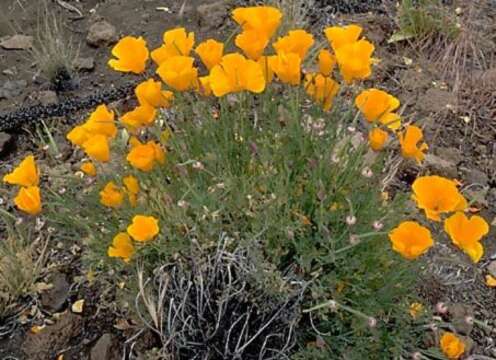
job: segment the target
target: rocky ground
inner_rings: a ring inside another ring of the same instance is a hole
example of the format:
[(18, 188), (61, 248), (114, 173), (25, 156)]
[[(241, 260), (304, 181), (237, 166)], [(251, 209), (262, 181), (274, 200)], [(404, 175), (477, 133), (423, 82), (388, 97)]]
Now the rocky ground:
[[(457, 58), (443, 56), (436, 51), (447, 44), (438, 44), (435, 51), (415, 43), (387, 43), (397, 26), (394, 20), (394, 8), (388, 1), (350, 1), (320, 0), (310, 13), (312, 27), (319, 28), (331, 23), (355, 21), (365, 26), (367, 35), (377, 46), (380, 59), (373, 82), (382, 84), (402, 101), (404, 115), (423, 124), (431, 150), (423, 166), (404, 165), (398, 169), (390, 188), (397, 190), (405, 189), (418, 173), (431, 172), (459, 179), (477, 201), (473, 204), (485, 218), (496, 225), (496, 63), (496, 42), (496, 6), (490, 1), (479, 1), (482, 5), (474, 10), (467, 2), (448, 5), (451, 10), (461, 6), (460, 22), (471, 29), (473, 37), (465, 41), (474, 47), (473, 39), (484, 39), (484, 48), (469, 50), (460, 72), (446, 71), (460, 65)], [(32, 139), (33, 125), (22, 130), (2, 122), (2, 118), (17, 122), (35, 122), (44, 114), (65, 159), (71, 157), (71, 150), (63, 138), (68, 125), (80, 120), (85, 114), (84, 110), (100, 101), (124, 101), (131, 88), (127, 83), (129, 78), (110, 70), (106, 64), (111, 46), (122, 34), (141, 35), (148, 39), (152, 48), (159, 44), (163, 30), (180, 24), (195, 32), (199, 40), (210, 36), (221, 37), (226, 31), (229, 2), (221, 0), (190, 0), (185, 2), (168, 0), (54, 0), (47, 3), (51, 12), (55, 12), (62, 21), (64, 32), (80, 50), (73, 60), (74, 72), (61, 77), (61, 87), (55, 86), (40, 74), (29, 49), (37, 40), (37, 28), (44, 8), (28, 0), (4, 0), (0, 5), (0, 67), (0, 166), (2, 170), (17, 161), (27, 151), (36, 151), (43, 160), (45, 151)], [(46, 277), (40, 280), (38, 293), (21, 301), (14, 316), (0, 320), (0, 359), (52, 359), (63, 353), (63, 359), (115, 359), (153, 347), (155, 339), (150, 334), (142, 333), (126, 315), (126, 309), (116, 306), (116, 294), (112, 285), (96, 279), (81, 266), (79, 245), (67, 245), (62, 239), (49, 248)], [(488, 272), (496, 276), (496, 242), (494, 230), (485, 241), (486, 253), (483, 260), (476, 266), (467, 263), (458, 252), (442, 246), (430, 255), (430, 260), (419, 289), (433, 306), (439, 301), (455, 304), (451, 316), (455, 320), (471, 313), (496, 329), (496, 290), (486, 286), (483, 279)], [(496, 334), (477, 327), (456, 329), (474, 339), (477, 353), (496, 358)], [(53, 112), (45, 115), (47, 107)], [(48, 231), (41, 226), (40, 233)]]

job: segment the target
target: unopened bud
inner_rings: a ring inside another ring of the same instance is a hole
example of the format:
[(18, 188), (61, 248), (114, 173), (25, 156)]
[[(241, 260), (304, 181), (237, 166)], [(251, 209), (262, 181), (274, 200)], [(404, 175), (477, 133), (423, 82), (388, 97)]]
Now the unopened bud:
[(446, 304), (442, 302), (438, 302), (435, 308), (437, 313), (442, 314), (446, 314), (448, 312), (448, 308)]
[(371, 328), (375, 328), (377, 325), (377, 320), (373, 317), (369, 317), (367, 321), (368, 326)]
[(469, 325), (473, 325), (474, 323), (474, 318), (471, 316), (466, 316), (465, 318), (465, 322)]
[(356, 235), (350, 235), (349, 241), (351, 245), (356, 245), (360, 243), (360, 238)]
[(179, 200), (177, 203), (177, 205), (181, 208), (185, 209), (187, 208), (189, 204), (185, 201), (183, 200)]
[(422, 358), (422, 356), (420, 352), (416, 352), (412, 354), (412, 359), (415, 360), (421, 360)]
[(355, 216), (351, 215), (350, 215), (346, 217), (346, 223), (350, 226), (355, 224), (357, 220)]
[(330, 301), (329, 302), (329, 306), (330, 310), (334, 312), (335, 311), (337, 311), (338, 306), (336, 301), (332, 300)]
[(204, 166), (201, 162), (197, 161), (195, 161), (192, 166), (194, 169), (199, 170), (204, 170)]
[(367, 178), (371, 178), (373, 176), (373, 172), (370, 168), (366, 167), (362, 170), (362, 175)]
[(379, 221), (375, 221), (373, 224), (373, 228), (377, 231), (381, 230), (382, 229), (384, 225), (383, 223)]
[(429, 324), (430, 331), (431, 330), (434, 332), (438, 330), (438, 328), (437, 324), (433, 323)]

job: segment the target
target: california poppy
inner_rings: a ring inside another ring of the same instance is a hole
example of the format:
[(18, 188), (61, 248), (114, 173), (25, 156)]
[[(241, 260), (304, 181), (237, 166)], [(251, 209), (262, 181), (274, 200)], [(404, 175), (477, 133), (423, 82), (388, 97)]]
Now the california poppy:
[(293, 53), (282, 53), (277, 55), (269, 57), (269, 64), (272, 70), (277, 76), (281, 82), (286, 83), (292, 85), (299, 85), (301, 81), (301, 58), (297, 54)]
[(321, 49), (319, 53), (318, 58), (319, 72), (325, 76), (330, 76), (336, 64), (336, 59), (334, 55), (329, 51), (325, 49)]
[(406, 259), (412, 260), (424, 254), (434, 243), (429, 229), (413, 221), (404, 221), (396, 228), (392, 230), (389, 234), (390, 241), (392, 242), (393, 250), (401, 254)]
[(306, 82), (305, 87), (307, 94), (311, 97), (318, 103), (322, 105), (325, 111), (327, 111), (331, 109), (333, 101), (339, 90), (339, 84), (329, 77), (324, 76), (319, 73), (317, 74), (308, 74), (306, 77)]
[(113, 111), (109, 110), (105, 104), (102, 104), (97, 107), (90, 115), (87, 121), (83, 125), (84, 129), (93, 135), (98, 134), (104, 135), (109, 138), (114, 138), (117, 133), (117, 128), (115, 125), (115, 115)]
[(18, 209), (31, 215), (36, 215), (40, 213), (42, 209), (41, 201), (40, 190), (38, 186), (29, 186), (27, 187), (21, 187), (17, 195), (14, 199), (14, 202)]
[(199, 77), (200, 87), (200, 91), (203, 95), (208, 96), (210, 96), (212, 93), (211, 83), (210, 80), (210, 76), (202, 76), (204, 77)]
[(150, 106), (154, 108), (166, 108), (170, 107), (172, 100), (174, 96), (171, 91), (166, 91), (162, 90), (162, 83), (153, 79), (149, 79), (137, 85), (135, 89), (135, 94), (137, 98), (140, 105), (146, 105)]
[(219, 64), (222, 58), (224, 50), (224, 44), (213, 39), (209, 39), (199, 44), (196, 48), (195, 51), (198, 55), (203, 63), (209, 71), (214, 66)]
[(362, 28), (360, 26), (353, 24), (345, 26), (341, 27), (335, 26), (326, 28), (324, 31), (325, 35), (331, 46), (335, 52), (340, 48), (345, 45), (351, 44), (357, 42), (362, 32)]
[(39, 182), (39, 175), (35, 160), (33, 155), (27, 155), (21, 162), (11, 173), (7, 174), (3, 177), (3, 182), (13, 185), (18, 185), (28, 187), (37, 186)]
[(269, 42), (269, 39), (257, 32), (252, 30), (247, 30), (236, 36), (235, 41), (235, 45), (243, 51), (243, 52), (248, 58), (257, 61), (263, 54), (265, 49)]
[(261, 56), (257, 61), (262, 71), (266, 84), (267, 84), (271, 83), (273, 79), (274, 73), (270, 65), (269, 57), (267, 56)]
[(169, 59), (176, 56), (189, 57), (190, 52), (194, 45), (195, 37), (193, 32), (187, 33), (184, 28), (176, 28), (171, 30), (164, 32), (163, 37), (163, 44), (158, 48), (152, 51), (151, 56), (154, 62), (159, 66), (164, 62)]
[(251, 7), (241, 7), (233, 10), (232, 15), (234, 21), (238, 23), (244, 31), (251, 31), (251, 30), (259, 32), (261, 36), (263, 36), (268, 39), (271, 38), (279, 26), (282, 18), (282, 14), (281, 11), (274, 7), (266, 6), (255, 6)]
[(125, 262), (129, 262), (131, 258), (135, 252), (134, 246), (130, 237), (127, 233), (122, 232), (119, 233), (113, 238), (112, 245), (108, 247), (107, 254), (110, 257), (115, 257), (122, 258)]
[(149, 141), (148, 143), (144, 144), (140, 144), (133, 147), (128, 154), (126, 159), (132, 166), (142, 171), (147, 172), (151, 171), (154, 167), (156, 162), (163, 163), (165, 162), (165, 154), (161, 147), (153, 141)]
[(163, 82), (172, 88), (178, 91), (186, 91), (197, 87), (198, 83), (198, 72), (197, 68), (193, 66), (194, 58), (185, 56), (174, 56), (163, 61), (157, 70), (157, 74), (159, 75)]
[(108, 162), (110, 159), (110, 149), (107, 137), (98, 133), (97, 135), (93, 135), (88, 138), (82, 145), (82, 147), (86, 153), (89, 157), (96, 161), (104, 162)]
[(384, 91), (372, 88), (361, 92), (355, 99), (355, 104), (368, 122), (374, 122), (378, 121), (392, 129), (396, 129), (400, 127), (401, 124), (399, 116), (393, 113), (400, 105), (400, 103), (398, 99)]
[(262, 92), (265, 88), (265, 79), (261, 68), (257, 62), (247, 59), (240, 54), (235, 53), (224, 56), (220, 64), (212, 68), (209, 76), (211, 88), (215, 96), (220, 97), (230, 93), (239, 92), (245, 90), (256, 93)]
[(84, 142), (86, 142), (91, 134), (87, 131), (83, 125), (78, 125), (73, 128), (66, 136), (67, 139), (74, 145), (82, 146)]
[(135, 207), (137, 204), (137, 196), (140, 190), (140, 186), (138, 180), (133, 176), (131, 175), (124, 177), (123, 182), (127, 192), (129, 201), (131, 205), (131, 206)]
[(275, 49), (277, 54), (285, 53), (286, 54), (290, 53), (294, 53), (298, 55), (302, 60), (305, 58), (308, 51), (314, 43), (313, 35), (301, 29), (289, 31), (288, 35), (279, 38), (273, 45), (274, 49)]
[(440, 340), (440, 346), (442, 351), (448, 359), (453, 360), (459, 359), (465, 351), (465, 344), (453, 333), (449, 332), (445, 332), (442, 336)]
[(121, 121), (130, 131), (134, 132), (141, 127), (148, 126), (152, 125), (155, 120), (157, 112), (155, 108), (146, 104), (138, 106), (133, 110), (128, 112), (121, 117)]
[(95, 165), (90, 161), (86, 161), (81, 164), (80, 169), (83, 173), (89, 176), (94, 177), (97, 175), (97, 171)]
[(441, 221), (440, 214), (463, 210), (467, 207), (467, 203), (465, 199), (459, 192), (455, 181), (438, 176), (423, 176), (417, 178), (412, 185), (413, 194), (412, 197), (419, 208), (424, 210), (427, 218), (436, 221)]
[(368, 135), (369, 144), (371, 148), (375, 151), (381, 151), (384, 147), (389, 137), (389, 136), (388, 132), (376, 127), (371, 130), (370, 131)]
[(356, 80), (363, 80), (369, 78), (372, 72), (371, 68), (372, 60), (372, 55), (375, 49), (374, 45), (366, 40), (359, 40), (359, 41), (344, 45), (335, 50), (336, 59), (344, 80), (349, 84)]
[(133, 217), (132, 224), (127, 227), (127, 233), (136, 241), (142, 242), (146, 242), (151, 240), (159, 233), (158, 220), (152, 216), (137, 215)]
[(423, 138), (423, 134), (422, 130), (418, 127), (413, 125), (409, 125), (406, 129), (404, 133), (399, 133), (399, 141), (401, 146), (401, 150), (403, 157), (415, 159), (419, 164), (422, 162), (425, 156), (424, 151), (428, 150), (428, 146), (425, 142), (421, 142)]
[(100, 203), (105, 206), (115, 209), (121, 207), (124, 199), (124, 194), (123, 190), (112, 181), (109, 181), (105, 186), (99, 193), (100, 197)]
[(465, 252), (474, 262), (478, 262), (482, 256), (484, 251), (482, 244), (480, 242), (483, 237), (489, 233), (489, 226), (485, 220), (482, 217), (475, 215), (469, 219), (463, 212), (457, 212), (444, 221), (444, 229), (451, 239), (454, 244)]
[(128, 36), (121, 39), (112, 49), (112, 55), (118, 59), (109, 59), (108, 65), (116, 71), (127, 72), (131, 72), (137, 74), (143, 73), (146, 67), (146, 63), (149, 58), (149, 53), (146, 42), (142, 37), (137, 38)]

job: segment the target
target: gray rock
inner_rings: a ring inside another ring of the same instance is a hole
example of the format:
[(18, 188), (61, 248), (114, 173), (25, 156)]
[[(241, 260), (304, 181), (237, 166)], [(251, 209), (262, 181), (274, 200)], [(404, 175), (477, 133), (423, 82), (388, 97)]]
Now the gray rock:
[(65, 275), (60, 273), (56, 273), (52, 276), (51, 281), (53, 287), (47, 291), (42, 293), (41, 298), (41, 302), (44, 308), (50, 311), (56, 312), (62, 310), (63, 307), (67, 299), (69, 294), (69, 290), (70, 286), (66, 279)]
[(489, 178), (487, 174), (479, 170), (475, 169), (467, 169), (465, 176), (466, 181), (471, 184), (479, 184), (483, 186), (487, 186), (489, 181)]
[(116, 28), (108, 22), (104, 20), (101, 20), (94, 23), (90, 26), (86, 40), (89, 45), (96, 47), (108, 45), (115, 43), (118, 40)]
[(496, 259), (495, 261), (491, 261), (487, 267), (487, 270), (491, 276), (496, 277)]
[(196, 10), (198, 14), (200, 25), (205, 26), (211, 29), (217, 28), (223, 25), (225, 18), (228, 13), (229, 5), (228, 1), (224, 0), (220, 0), (211, 3), (199, 5)]
[(8, 149), (13, 140), (13, 137), (10, 135), (6, 133), (2, 132), (0, 132), (0, 154), (4, 154)]
[(463, 159), (463, 157), (462, 152), (458, 149), (454, 147), (439, 147), (435, 149), (436, 156), (437, 155), (441, 158), (451, 162), (455, 164), (459, 164)]
[(108, 333), (103, 334), (95, 344), (91, 350), (90, 359), (93, 360), (114, 360), (119, 359), (118, 351), (114, 345), (114, 340), (112, 335)]
[(435, 174), (451, 178), (456, 178), (458, 175), (457, 167), (455, 163), (447, 160), (445, 160), (438, 156), (428, 153), (425, 157), (425, 166)]
[(74, 61), (73, 65), (76, 70), (81, 71), (91, 71), (94, 69), (95, 65), (95, 61), (93, 57), (87, 57), (85, 58), (78, 58)]
[(58, 98), (56, 92), (49, 90), (45, 91), (40, 91), (36, 96), (36, 97), (41, 104), (47, 106), (45, 105), (57, 104), (58, 102)]
[(432, 113), (441, 113), (446, 112), (450, 110), (455, 110), (457, 106), (457, 95), (448, 91), (435, 88), (430, 88), (423, 95), (419, 97), (417, 104), (418, 109), (423, 112)]
[(25, 80), (9, 80), (4, 83), (4, 84), (2, 88), (0, 88), (0, 99), (10, 99), (14, 97), (19, 96), (27, 86), (27, 81)]
[(468, 305), (456, 304), (451, 304), (449, 307), (449, 312), (451, 319), (452, 324), (458, 332), (464, 335), (470, 335), (473, 328), (473, 323), (468, 322), (466, 317), (474, 317), (474, 313), (472, 308)]
[(31, 36), (30, 36), (18, 34), (5, 38), (3, 38), (0, 42), (0, 47), (1, 47), (8, 50), (24, 50), (32, 48), (33, 44), (33, 37)]

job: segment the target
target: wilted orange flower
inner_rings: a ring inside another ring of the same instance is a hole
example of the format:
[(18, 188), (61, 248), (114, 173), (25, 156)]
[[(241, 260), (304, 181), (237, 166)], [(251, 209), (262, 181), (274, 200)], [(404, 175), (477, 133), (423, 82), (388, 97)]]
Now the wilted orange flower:
[(80, 169), (83, 173), (89, 176), (94, 177), (97, 175), (96, 167), (95, 166), (92, 162), (88, 161), (86, 161), (81, 164)]
[(424, 142), (420, 143), (423, 138), (423, 134), (422, 130), (418, 126), (411, 125), (406, 128), (405, 132), (399, 135), (399, 140), (403, 157), (415, 159), (419, 164), (422, 162), (425, 156), (424, 151), (428, 150), (428, 145)]
[(162, 81), (172, 88), (178, 91), (185, 91), (191, 89), (196, 88), (198, 84), (198, 70), (193, 66), (194, 58), (185, 56), (175, 56), (164, 60), (157, 70), (158, 75), (161, 77)]
[(275, 49), (277, 54), (286, 53), (296, 53), (303, 61), (308, 51), (314, 43), (313, 35), (301, 29), (289, 31), (288, 35), (279, 38), (273, 45), (274, 49)]
[(334, 55), (329, 51), (325, 49), (321, 49), (319, 53), (318, 58), (319, 68), (319, 72), (325, 76), (330, 76), (336, 64), (336, 59)]
[(306, 79), (305, 87), (307, 94), (311, 97), (318, 103), (322, 105), (325, 111), (327, 111), (331, 109), (333, 101), (339, 90), (339, 84), (329, 77), (326, 77), (319, 73), (320, 74), (307, 74)]
[(413, 194), (412, 197), (419, 208), (424, 210), (427, 218), (436, 221), (440, 221), (440, 214), (463, 210), (467, 207), (467, 203), (465, 199), (458, 190), (456, 182), (439, 176), (423, 176), (417, 178), (412, 185)]
[(489, 226), (485, 220), (482, 217), (475, 215), (469, 219), (463, 212), (457, 212), (444, 221), (444, 229), (451, 239), (454, 244), (465, 252), (474, 262), (478, 262), (482, 256), (484, 251), (482, 244), (480, 242), (483, 237), (489, 233)]
[(89, 139), (85, 141), (82, 145), (82, 147), (87, 155), (95, 161), (106, 162), (110, 160), (110, 150), (107, 137), (98, 133), (97, 135), (93, 135), (89, 137)]
[(125, 262), (129, 262), (131, 258), (135, 252), (134, 246), (130, 237), (127, 233), (120, 232), (113, 238), (112, 245), (108, 247), (107, 254), (110, 257), (115, 257), (122, 258)]
[(268, 84), (272, 82), (274, 74), (272, 69), (271, 69), (268, 56), (261, 56), (257, 61), (262, 70), (266, 84)]
[(440, 346), (442, 351), (448, 359), (453, 360), (459, 359), (465, 351), (465, 344), (453, 333), (449, 332), (445, 332), (442, 336), (440, 340)]
[(134, 167), (142, 171), (147, 172), (151, 171), (155, 165), (156, 161), (162, 164), (165, 163), (165, 153), (163, 149), (156, 143), (152, 141), (147, 142), (149, 143), (135, 145), (130, 151), (127, 156), (127, 161)]
[(213, 68), (210, 73), (210, 85), (215, 96), (220, 97), (230, 93), (239, 92), (245, 90), (256, 93), (262, 92), (265, 88), (265, 79), (261, 67), (255, 61), (247, 59), (240, 54), (234, 53), (223, 56), (221, 63)]
[(146, 63), (149, 58), (149, 53), (146, 42), (142, 37), (137, 38), (128, 36), (121, 39), (112, 49), (112, 55), (118, 59), (109, 59), (108, 65), (116, 71), (127, 72), (131, 72), (137, 74), (143, 73), (146, 67)]
[(41, 201), (40, 190), (38, 186), (29, 186), (27, 187), (21, 187), (17, 195), (14, 199), (14, 202), (18, 209), (31, 215), (36, 215), (40, 213), (42, 209)]
[(389, 136), (388, 132), (376, 127), (371, 130), (368, 135), (369, 144), (371, 148), (375, 151), (381, 151), (384, 147), (389, 137)]
[(252, 30), (247, 30), (249, 31), (244, 31), (240, 34), (236, 36), (235, 41), (235, 45), (242, 50), (247, 57), (251, 59), (256, 61), (262, 56), (265, 49), (269, 42), (269, 39), (257, 32)]
[(353, 82), (353, 80), (361, 80), (369, 78), (372, 72), (371, 68), (372, 60), (371, 56), (375, 49), (374, 45), (366, 40), (359, 40), (359, 41), (341, 46), (335, 52), (337, 62), (344, 80), (349, 84)]
[(146, 104), (138, 106), (134, 109), (132, 111), (128, 112), (121, 117), (121, 121), (130, 131), (134, 132), (141, 127), (146, 126), (151, 126), (155, 121), (157, 110), (153, 107)]
[(203, 63), (209, 71), (214, 66), (220, 63), (223, 55), (224, 49), (224, 44), (213, 39), (209, 39), (199, 44), (196, 48), (195, 51), (198, 55)]
[(392, 242), (393, 250), (401, 254), (406, 259), (412, 260), (424, 254), (429, 248), (433, 246), (433, 241), (430, 230), (413, 221), (406, 221), (401, 223), (398, 227), (392, 230), (389, 234), (390, 241)]
[(156, 108), (166, 108), (170, 107), (172, 100), (174, 96), (171, 91), (163, 91), (161, 82), (153, 79), (149, 79), (141, 83), (135, 88), (135, 94), (141, 106), (142, 105), (147, 105)]
[(269, 56), (269, 63), (270, 67), (277, 76), (281, 82), (293, 85), (299, 85), (301, 81), (301, 58), (297, 54), (293, 53), (287, 54), (283, 53), (273, 56)]
[(421, 303), (415, 302), (411, 304), (409, 308), (409, 313), (413, 319), (416, 319), (419, 315), (419, 314), (423, 312), (424, 308), (424, 307)]
[(232, 16), (234, 21), (238, 23), (244, 31), (256, 31), (260, 33), (260, 35), (266, 38), (271, 38), (279, 26), (282, 18), (282, 13), (277, 8), (268, 6), (255, 6), (253, 7), (244, 7), (233, 9)]
[(360, 26), (353, 24), (341, 27), (335, 26), (326, 28), (324, 31), (326, 37), (334, 51), (335, 52), (340, 48), (345, 45), (351, 44), (357, 42), (362, 32), (362, 28)]
[(122, 205), (124, 198), (124, 193), (121, 187), (117, 186), (113, 181), (109, 181), (105, 186), (99, 193), (100, 197), (100, 203), (107, 207), (114, 208), (118, 208)]
[(398, 99), (384, 91), (372, 88), (372, 89), (365, 90), (360, 93), (355, 100), (355, 104), (364, 116), (368, 122), (373, 122), (378, 121), (392, 129), (396, 129), (400, 127), (401, 124), (399, 115), (392, 113), (401, 105)]
[(35, 161), (34, 156), (32, 155), (27, 155), (21, 162), (11, 173), (7, 174), (3, 177), (3, 182), (13, 185), (18, 185), (28, 187), (33, 186), (37, 186), (39, 182), (39, 175)]
[(88, 131), (92, 135), (100, 134), (105, 136), (109, 138), (114, 138), (117, 133), (117, 128), (114, 122), (115, 116), (114, 112), (109, 110), (105, 104), (101, 104), (91, 114), (89, 118), (83, 125), (84, 129)]
[(82, 124), (78, 126), (74, 127), (66, 136), (67, 139), (74, 145), (82, 146), (84, 142), (85, 142), (89, 139), (90, 134), (85, 128)]
[(154, 62), (159, 66), (165, 61), (172, 57), (179, 56), (188, 57), (193, 46), (194, 45), (195, 37), (193, 32), (187, 33), (184, 28), (176, 28), (171, 30), (164, 32), (163, 37), (163, 45), (160, 47), (152, 51), (151, 56)]
[(146, 242), (151, 240), (159, 233), (158, 220), (152, 216), (137, 215), (133, 217), (132, 224), (127, 227), (127, 233), (135, 240), (141, 242)]

